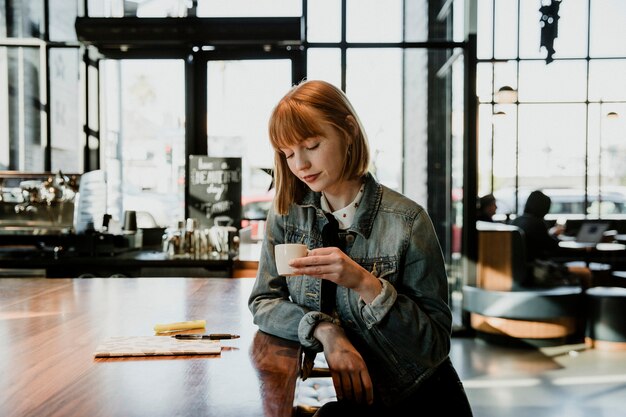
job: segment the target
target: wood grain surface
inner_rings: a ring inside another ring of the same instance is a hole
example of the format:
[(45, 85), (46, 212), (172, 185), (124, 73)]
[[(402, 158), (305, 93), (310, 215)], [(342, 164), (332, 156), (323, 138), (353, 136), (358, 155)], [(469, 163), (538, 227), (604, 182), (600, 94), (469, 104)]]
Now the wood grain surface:
[[(292, 415), (294, 391), (298, 369), (298, 344), (259, 332), (246, 305), (254, 279), (190, 278), (104, 278), (84, 279), (0, 278), (0, 416), (194, 416), (280, 417)], [(153, 335), (154, 324), (206, 318), (206, 333), (239, 333), (239, 339), (221, 341), (223, 347), (221, 355), (133, 358), (94, 358), (94, 349), (106, 337)]]

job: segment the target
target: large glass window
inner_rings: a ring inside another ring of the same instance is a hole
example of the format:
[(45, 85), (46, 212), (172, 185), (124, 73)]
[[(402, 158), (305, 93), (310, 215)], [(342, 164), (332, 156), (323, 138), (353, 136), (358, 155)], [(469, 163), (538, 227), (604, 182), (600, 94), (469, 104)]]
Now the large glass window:
[(402, 51), (398, 49), (350, 49), (348, 53), (346, 83), (346, 91), (362, 121), (369, 140), (371, 156), (371, 170), (383, 183), (397, 190), (402, 190), (402, 122), (402, 93), (403, 89), (402, 76)]
[[(624, 36), (624, 25), (619, 23), (626, 20), (626, 3), (617, 1), (597, 2), (586, 0), (571, 0), (559, 2), (558, 15), (545, 16), (557, 22), (558, 28), (555, 32), (553, 61), (548, 60), (546, 44), (550, 43), (548, 31), (542, 31), (540, 8), (552, 2), (502, 1), (485, 0), (478, 3), (478, 47), (477, 89), (480, 102), (478, 154), (479, 194), (494, 193), (498, 199), (498, 211), (500, 215), (514, 216), (521, 213), (528, 193), (534, 189), (542, 189), (552, 197), (553, 203), (549, 217), (568, 216), (602, 217), (626, 214), (620, 203), (626, 199), (626, 179), (617, 158), (623, 157), (623, 146), (618, 138), (625, 131), (626, 81), (621, 75), (626, 69), (626, 49), (614, 40)], [(515, 93), (512, 100), (503, 99), (502, 86)]]
[(573, 188), (584, 189), (585, 165), (585, 106), (580, 104), (547, 104), (543, 105), (519, 105), (519, 168), (518, 173), (520, 187), (533, 189), (546, 188)]
[(403, 40), (403, 27), (401, 23), (403, 17), (402, 0), (390, 0), (383, 2), (375, 0), (347, 0), (346, 25), (346, 36), (348, 42), (398, 42)]
[(312, 79), (323, 79), (337, 86), (341, 86), (341, 51), (336, 48), (310, 48), (307, 52), (307, 76)]
[(269, 141), (267, 124), (272, 110), (282, 95), (286, 93), (291, 85), (291, 60), (244, 60), (240, 61), (209, 61), (207, 67), (207, 96), (208, 104), (207, 108), (208, 156), (241, 157), (243, 170), (242, 181), (242, 197), (245, 202), (264, 198), (269, 201), (272, 197), (268, 192), (271, 182), (271, 178), (266, 171), (273, 167), (274, 153)]
[(82, 120), (79, 112), (75, 110), (80, 108), (80, 99), (79, 50), (72, 48), (50, 48), (50, 99), (51, 159), (52, 171), (61, 171), (74, 173), (81, 172), (83, 167), (83, 152), (76, 152), (83, 148), (82, 138), (79, 134)]
[(10, 170), (30, 172), (61, 171), (68, 173), (80, 172), (83, 168), (83, 152), (80, 121), (81, 111), (80, 94), (81, 84), (79, 46), (75, 41), (74, 21), (79, 9), (79, 3), (75, 0), (33, 0), (0, 2), (0, 109), (0, 170)]
[[(587, 21), (589, 0), (569, 0), (560, 3), (558, 23), (558, 37), (554, 40), (555, 58), (581, 58), (587, 55), (588, 34)], [(541, 17), (540, 7), (544, 4), (548, 4), (551, 2), (513, 1), (503, 2), (509, 3), (515, 10), (502, 24), (515, 24), (517, 16), (516, 11), (519, 2), (520, 10), (519, 25), (521, 34), (519, 48), (519, 56), (524, 59), (537, 58), (542, 60), (545, 56), (545, 50), (539, 47), (541, 38), (541, 28), (539, 24)], [(496, 28), (497, 37), (501, 36)], [(495, 2), (499, 5), (502, 2)]]
[(300, 16), (302, 13), (302, 4), (301, 0), (218, 0), (204, 1), (200, 0), (198, 3), (198, 16), (206, 17), (245, 16), (263, 17), (282, 16)]
[[(48, 0), (49, 18), (49, 34), (50, 40), (57, 41), (76, 41), (77, 39), (74, 27), (75, 20), (78, 15), (80, 1), (70, 0)], [(31, 1), (23, 3), (33, 3)]]
[(341, 0), (320, 0), (316, 1), (308, 1), (307, 31), (307, 40), (311, 42), (339, 42), (341, 39)]
[(590, 21), (590, 42), (589, 55), (594, 58), (607, 57), (626, 57), (626, 44), (615, 40), (626, 38), (625, 12), (626, 4), (621, 0), (605, 0), (600, 2), (596, 1), (590, 1), (590, 11), (589, 15)]
[(138, 227), (159, 227), (174, 226), (177, 220), (184, 220), (185, 148), (184, 69), (182, 60), (108, 60), (101, 63), (103, 87), (103, 133), (106, 145), (101, 154), (101, 165), (107, 174), (109, 212), (115, 220), (122, 221), (124, 210), (137, 211)]
[(41, 70), (42, 60), (42, 50), (38, 47), (18, 47), (0, 47), (0, 68), (2, 68), (0, 79), (4, 78), (5, 86), (11, 87), (0, 90), (0, 110), (5, 109), (0, 114), (0, 120), (5, 120), (0, 129), (7, 133), (0, 136), (0, 149), (4, 151), (0, 157), (0, 169), (36, 172), (43, 172), (45, 168), (45, 138), (42, 134), (42, 111), (43, 107), (42, 98), (44, 96)]

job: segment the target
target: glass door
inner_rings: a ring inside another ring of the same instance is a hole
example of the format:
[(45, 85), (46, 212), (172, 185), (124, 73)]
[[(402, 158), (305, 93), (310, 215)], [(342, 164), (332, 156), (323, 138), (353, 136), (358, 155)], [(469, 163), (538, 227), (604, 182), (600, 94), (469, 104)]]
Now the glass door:
[(115, 221), (122, 222), (125, 210), (137, 211), (137, 227), (146, 228), (175, 226), (176, 221), (184, 219), (185, 123), (185, 74), (183, 61), (172, 59), (123, 59), (119, 60), (105, 60), (101, 62), (101, 97), (103, 144), (101, 151), (101, 166), (106, 173), (107, 189), (107, 211)]
[(241, 222), (233, 225), (241, 229), (242, 242), (252, 243), (261, 240), (263, 236), (266, 216), (271, 204), (273, 196), (271, 169), (273, 168), (273, 154), (268, 135), (268, 123), (272, 110), (278, 101), (301, 76), (293, 74), (302, 74), (300, 60), (294, 55), (276, 55), (265, 53), (261, 55), (240, 55), (236, 53), (227, 56), (212, 54), (207, 55), (205, 62), (206, 76), (206, 154), (210, 157), (230, 157), (241, 158)]
[(272, 177), (266, 172), (273, 167), (273, 151), (270, 145), (268, 134), (268, 121), (273, 108), (281, 97), (287, 92), (292, 83), (292, 68), (290, 59), (261, 59), (257, 60), (231, 60), (207, 61), (207, 142), (208, 156), (225, 157), (242, 157), (242, 202), (256, 201), (270, 198), (268, 192)]
[[(269, 206), (271, 177), (268, 173), (273, 164), (273, 156), (267, 134), (267, 124), (272, 108), (292, 84), (295, 60), (288, 58), (236, 59), (241, 55), (236, 51), (219, 54), (219, 59), (211, 58), (200, 51), (194, 55), (193, 66), (204, 66), (201, 71), (190, 71), (182, 59), (138, 59), (104, 60), (101, 65), (103, 135), (104, 139), (101, 155), (101, 165), (107, 174), (108, 212), (120, 223), (126, 210), (136, 210), (139, 228), (175, 226), (177, 222), (188, 217), (185, 200), (186, 164), (190, 154), (242, 158), (242, 204), (254, 203), (242, 214), (244, 218), (261, 219)], [(190, 100), (189, 85), (195, 86), (195, 99)], [(199, 129), (194, 124), (196, 120), (206, 120), (206, 124)], [(196, 100), (204, 95), (196, 90), (206, 91), (206, 100)], [(195, 134), (189, 135), (190, 126)]]

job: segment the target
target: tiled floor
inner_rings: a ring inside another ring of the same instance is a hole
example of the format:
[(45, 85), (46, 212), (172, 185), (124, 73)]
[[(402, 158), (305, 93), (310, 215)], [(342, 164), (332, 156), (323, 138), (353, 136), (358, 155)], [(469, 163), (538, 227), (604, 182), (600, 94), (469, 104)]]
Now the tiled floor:
[[(606, 351), (586, 348), (585, 344), (576, 344), (545, 348), (524, 348), (508, 347), (487, 342), (480, 338), (452, 336), (451, 358), (465, 386), (475, 417), (626, 417), (626, 351)], [(460, 297), (452, 295), (454, 328), (462, 328), (460, 313)]]
[[(626, 351), (611, 351), (591, 349), (582, 343), (540, 348), (512, 347), (491, 343), (463, 331), (457, 302), (452, 312), (455, 322), (451, 348), (451, 359), (464, 384), (475, 417), (626, 417)], [(327, 392), (318, 389), (313, 396), (303, 386), (296, 403), (303, 406), (320, 406), (320, 393)], [(309, 382), (331, 389), (329, 377), (325, 383)]]
[(476, 338), (453, 337), (451, 358), (463, 382), (476, 417), (619, 417), (626, 416), (626, 351), (614, 352), (586, 349), (583, 344), (535, 349), (524, 349), (495, 345)]

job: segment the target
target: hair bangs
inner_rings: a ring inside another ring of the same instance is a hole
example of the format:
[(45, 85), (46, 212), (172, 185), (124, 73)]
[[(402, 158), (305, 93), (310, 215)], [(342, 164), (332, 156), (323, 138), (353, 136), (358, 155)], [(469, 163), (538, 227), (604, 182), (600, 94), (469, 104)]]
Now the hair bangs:
[(294, 100), (284, 100), (275, 110), (270, 121), (269, 132), (271, 144), (277, 150), (295, 145), (309, 138), (321, 135), (322, 131), (320, 127), (319, 116), (312, 107), (303, 104)]

